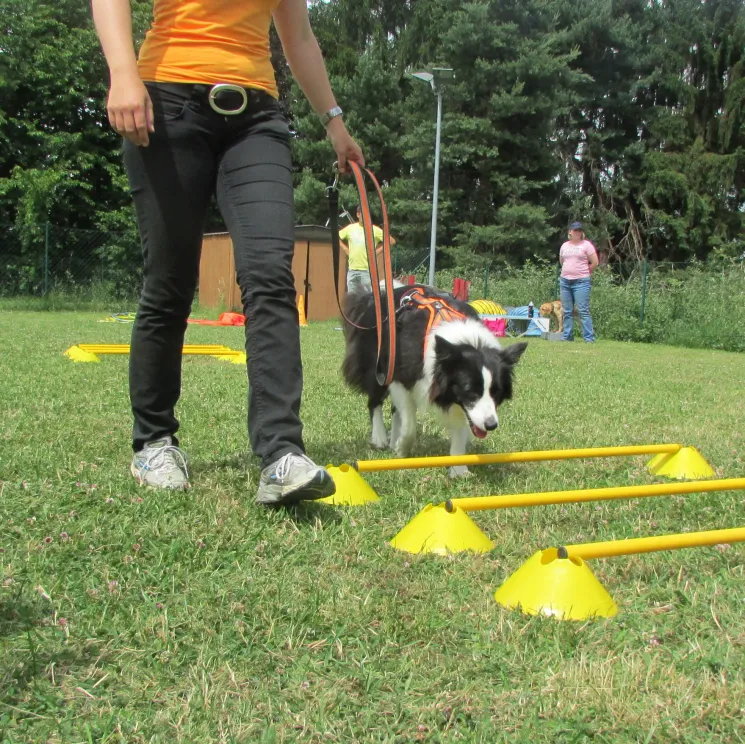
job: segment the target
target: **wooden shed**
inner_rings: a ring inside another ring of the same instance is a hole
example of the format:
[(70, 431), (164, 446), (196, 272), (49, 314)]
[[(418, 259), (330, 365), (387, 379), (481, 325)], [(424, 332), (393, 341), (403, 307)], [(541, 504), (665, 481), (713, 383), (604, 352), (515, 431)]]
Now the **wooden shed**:
[[(340, 317), (335, 295), (333, 275), (333, 261), (330, 228), (312, 225), (302, 225), (295, 228), (295, 247), (292, 267), (297, 295), (304, 298), (306, 316), (309, 321), (320, 321)], [(199, 304), (203, 307), (243, 313), (240, 290), (237, 284), (232, 241), (228, 233), (213, 233), (204, 236), (201, 257), (199, 283)], [(339, 277), (340, 294), (343, 301), (346, 289), (347, 257), (342, 250), (340, 258)]]

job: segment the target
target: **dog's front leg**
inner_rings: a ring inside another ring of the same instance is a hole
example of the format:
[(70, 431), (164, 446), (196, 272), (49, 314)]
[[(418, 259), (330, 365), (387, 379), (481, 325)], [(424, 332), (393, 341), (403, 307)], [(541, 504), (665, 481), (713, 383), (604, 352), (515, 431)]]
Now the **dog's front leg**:
[(372, 430), (371, 437), (371, 445), (377, 449), (385, 449), (388, 445), (388, 439), (384, 421), (382, 405), (378, 405), (370, 408), (370, 414)]
[(391, 450), (395, 450), (401, 433), (401, 417), (395, 405), (393, 404), (391, 414), (390, 446)]
[(392, 422), (392, 430), (397, 429), (397, 434), (395, 450), (398, 457), (408, 457), (413, 450), (416, 440), (416, 403), (412, 394), (400, 383), (393, 383), (390, 388), (391, 399), (395, 410), (395, 414), (399, 419), (398, 424)]
[[(450, 438), (451, 442), (450, 451), (451, 456), (465, 455), (470, 434), (470, 429), (467, 427), (450, 428)], [(449, 469), (449, 476), (453, 478), (466, 476), (470, 474), (468, 468), (464, 464), (459, 466), (451, 466)]]

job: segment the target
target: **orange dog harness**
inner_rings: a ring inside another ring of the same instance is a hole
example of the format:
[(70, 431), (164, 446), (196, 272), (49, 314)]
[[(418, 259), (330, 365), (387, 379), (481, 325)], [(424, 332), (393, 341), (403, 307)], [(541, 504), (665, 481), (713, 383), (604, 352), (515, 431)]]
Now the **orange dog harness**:
[(441, 297), (427, 297), (423, 294), (421, 289), (417, 287), (405, 293), (400, 300), (401, 310), (410, 307), (427, 311), (429, 315), (424, 341), (425, 351), (430, 333), (441, 323), (467, 319), (465, 314), (455, 309)]

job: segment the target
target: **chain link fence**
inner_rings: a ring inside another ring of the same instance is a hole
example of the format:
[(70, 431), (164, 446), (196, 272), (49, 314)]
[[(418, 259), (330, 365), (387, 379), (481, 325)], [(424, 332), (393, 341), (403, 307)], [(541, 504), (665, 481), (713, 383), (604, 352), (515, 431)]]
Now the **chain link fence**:
[[(48, 223), (21, 228), (0, 224), (0, 297), (43, 297), (53, 294), (71, 295), (81, 299), (88, 297), (103, 298), (120, 301), (136, 301), (142, 281), (142, 261), (140, 244), (136, 232), (131, 233), (63, 228)], [(415, 274), (427, 267), (429, 249), (414, 249), (396, 244), (392, 249), (393, 271), (397, 276)]]
[(57, 227), (48, 223), (20, 228), (13, 226), (0, 226), (0, 297), (36, 296), (43, 297), (53, 294), (61, 294), (79, 297), (108, 297), (114, 300), (132, 301), (138, 296), (142, 278), (141, 248), (136, 234)]
[[(745, 261), (729, 260), (721, 263), (688, 262), (680, 263), (643, 261), (613, 262), (600, 267), (592, 276), (591, 311), (598, 338), (656, 343), (745, 352)], [(471, 281), (470, 299), (490, 299), (506, 307), (520, 307), (532, 302), (537, 309), (543, 303), (560, 298), (558, 266), (547, 264), (528, 264), (520, 267), (490, 265), (476, 269), (451, 269), (437, 273), (437, 286), (451, 290), (455, 277)]]
[[(601, 266), (592, 277), (591, 310), (599, 338), (664, 343), (693, 347), (745, 351), (745, 261), (731, 260), (722, 263), (616, 262)], [(63, 228), (48, 224), (20, 227), (0, 225), (0, 297), (44, 297), (85, 304), (92, 301), (121, 311), (135, 307), (142, 281), (141, 251), (137, 234)], [(441, 289), (452, 290), (456, 278), (471, 281), (471, 299), (491, 299), (506, 307), (520, 307), (532, 302), (535, 306), (560, 297), (558, 265), (546, 262), (513, 267), (494, 262), (477, 268), (438, 270), (436, 282)], [(427, 282), (429, 249), (395, 245), (392, 251), (393, 273), (399, 277), (414, 275), (419, 282)]]
[(405, 247), (397, 244), (391, 248), (391, 261), (394, 276), (402, 276), (415, 275), (418, 281), (426, 281), (422, 276), (427, 273), (429, 262), (429, 249), (418, 249)]

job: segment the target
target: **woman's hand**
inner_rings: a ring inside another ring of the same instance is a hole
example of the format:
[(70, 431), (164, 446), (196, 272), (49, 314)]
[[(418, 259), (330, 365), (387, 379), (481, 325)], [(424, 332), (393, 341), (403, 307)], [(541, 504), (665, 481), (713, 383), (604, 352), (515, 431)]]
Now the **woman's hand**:
[(337, 155), (339, 171), (342, 174), (348, 173), (347, 161), (351, 161), (356, 163), (362, 167), (365, 165), (365, 160), (360, 147), (350, 135), (341, 117), (337, 116), (330, 121), (326, 128), (329, 139)]
[(139, 75), (132, 36), (132, 24), (130, 0), (90, 0), (95, 27), (101, 43), (110, 73), (111, 83), (107, 105), (109, 122), (115, 131), (135, 144), (148, 146), (148, 133), (154, 131), (152, 105), (146, 89)]
[(137, 74), (120, 77), (112, 76), (112, 80), (107, 105), (109, 121), (113, 129), (124, 138), (139, 146), (149, 146), (149, 133), (154, 132), (154, 126), (153, 105), (146, 87)]

